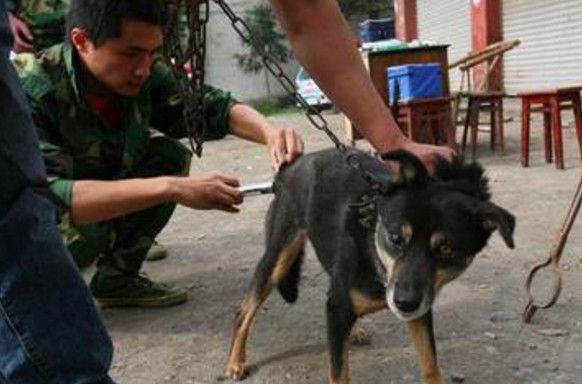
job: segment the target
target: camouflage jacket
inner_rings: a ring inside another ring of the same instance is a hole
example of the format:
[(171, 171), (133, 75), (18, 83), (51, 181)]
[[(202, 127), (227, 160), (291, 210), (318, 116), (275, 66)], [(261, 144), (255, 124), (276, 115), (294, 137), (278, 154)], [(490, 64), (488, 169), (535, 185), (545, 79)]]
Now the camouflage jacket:
[(34, 45), (36, 50), (39, 51), (64, 41), (65, 31), (64, 32), (65, 17), (69, 6), (70, 0), (5, 0), (8, 11), (25, 21), (29, 27), (34, 37)]
[[(138, 95), (124, 100), (124, 122), (118, 127), (113, 127), (104, 119), (89, 108), (79, 81), (78, 59), (70, 45), (66, 43), (52, 47), (27, 66), (25, 71), (21, 74), (24, 88), (31, 106), (33, 118), (39, 132), (40, 144), (51, 188), (64, 205), (70, 206), (72, 184), (74, 180), (86, 179), (101, 180), (113, 180), (127, 178), (145, 154), (153, 129), (174, 138), (186, 137), (186, 130), (183, 120), (183, 105), (174, 80), (168, 67), (160, 61), (154, 64), (150, 77)], [(228, 121), (230, 108), (236, 102), (228, 92), (208, 87), (205, 94), (205, 114), (207, 129), (204, 140), (223, 138), (229, 131)]]

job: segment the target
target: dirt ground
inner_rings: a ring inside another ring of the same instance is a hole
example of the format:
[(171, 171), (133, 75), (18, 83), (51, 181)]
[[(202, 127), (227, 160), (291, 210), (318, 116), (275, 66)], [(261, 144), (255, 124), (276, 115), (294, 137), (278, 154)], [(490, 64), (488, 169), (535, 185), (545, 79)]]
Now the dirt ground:
[[(573, 128), (564, 129), (566, 170), (559, 171), (542, 159), (540, 120), (533, 121), (531, 168), (521, 168), (519, 160), (519, 123), (517, 119), (506, 124), (507, 156), (490, 154), (485, 134), (480, 139), (478, 158), (487, 167), (495, 202), (513, 212), (517, 216), (516, 250), (507, 250), (497, 234), (464, 275), (444, 289), (435, 306), (435, 327), (440, 366), (448, 383), (510, 384), (514, 383), (549, 384), (576, 384), (582, 382), (582, 295), (574, 293), (582, 291), (582, 236), (579, 223), (575, 226), (563, 256), (564, 288), (555, 308), (537, 313), (532, 325), (524, 325), (520, 317), (525, 304), (524, 280), (529, 267), (548, 256), (580, 176), (580, 162)], [(271, 197), (249, 197), (238, 215), (179, 209), (159, 239), (170, 251), (169, 259), (146, 264), (145, 270), (152, 278), (191, 287), (191, 300), (184, 305), (158, 310), (104, 310), (103, 315), (116, 346), (112, 374), (120, 384), (166, 383), (197, 384), (229, 382), (223, 375), (228, 351), (234, 310), (243, 296), (263, 248), (263, 219)], [(309, 248), (303, 271), (298, 302), (291, 307), (274, 293), (260, 312), (249, 341), (247, 361), (251, 372), (245, 383), (324, 383), (326, 375), (324, 304), (328, 280)], [(404, 324), (387, 311), (367, 317), (364, 324), (372, 336), (372, 344), (350, 348), (350, 367), (352, 383), (420, 383), (416, 354), (407, 338)], [(235, 172), (244, 183), (269, 180), (272, 175), (263, 148), (231, 138), (218, 142), (206, 143), (203, 159), (193, 161), (193, 172), (216, 170)], [(327, 138), (309, 126), (301, 115), (291, 114), (274, 118), (278, 123), (296, 128), (304, 138), (309, 152), (331, 145)], [(341, 115), (327, 113), (331, 126), (343, 137)], [(550, 286), (550, 275), (544, 275), (535, 286), (542, 298)]]

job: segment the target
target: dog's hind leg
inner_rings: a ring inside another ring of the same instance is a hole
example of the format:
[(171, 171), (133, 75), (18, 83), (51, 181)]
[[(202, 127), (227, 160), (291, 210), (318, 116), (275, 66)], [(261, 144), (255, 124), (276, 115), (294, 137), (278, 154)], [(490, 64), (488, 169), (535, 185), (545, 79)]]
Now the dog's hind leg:
[(234, 330), (226, 373), (227, 376), (235, 380), (240, 380), (244, 378), (245, 372), (246, 348), (246, 340), (257, 310), (270, 294), (273, 288), (281, 282), (302, 254), (306, 239), (305, 232), (299, 231), (289, 237), (281, 233), (275, 235), (276, 239), (267, 237), (267, 249), (256, 270), (250, 290), (245, 297), (241, 306), (235, 317)]
[(424, 384), (445, 384), (440, 372), (437, 361), (436, 348), (434, 337), (432, 317), (432, 311), (430, 310), (425, 315), (420, 318), (407, 323), (409, 334), (415, 346), (419, 359), (421, 372)]
[(329, 358), (329, 367), (328, 384), (349, 384), (349, 368), (348, 364), (349, 342), (349, 336), (352, 328), (357, 319), (356, 315), (352, 310), (347, 294), (345, 298), (339, 297), (333, 297), (328, 298), (326, 309), (328, 338)]

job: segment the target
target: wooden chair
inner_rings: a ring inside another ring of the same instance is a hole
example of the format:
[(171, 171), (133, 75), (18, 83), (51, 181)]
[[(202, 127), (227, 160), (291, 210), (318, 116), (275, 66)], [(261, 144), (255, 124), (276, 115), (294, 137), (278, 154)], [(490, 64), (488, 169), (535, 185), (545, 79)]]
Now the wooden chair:
[(478, 132), (483, 131), (479, 129), (479, 119), (481, 112), (488, 112), (490, 116), (489, 122), (491, 127), (486, 131), (490, 133), (490, 148), (493, 152), (497, 148), (497, 152), (502, 155), (505, 154), (503, 117), (503, 97), (506, 95), (502, 92), (488, 92), (482, 93), (474, 92), (466, 95), (468, 102), (467, 112), (464, 124), (461, 147), (461, 155), (465, 155), (468, 134), (470, 129), (471, 136), (472, 158), (474, 161), (476, 157), (476, 147)]
[(555, 155), (556, 164), (556, 168), (560, 169), (564, 169), (564, 163), (562, 133), (561, 110), (572, 109), (574, 114), (577, 137), (581, 158), (582, 160), (582, 112), (580, 92), (582, 87), (563, 88), (531, 91), (517, 94), (521, 99), (522, 104), (521, 141), (521, 160), (522, 166), (529, 167), (530, 120), (532, 113), (542, 113), (544, 118), (544, 145), (545, 159), (547, 163), (552, 163), (552, 141), (553, 143), (553, 155)]
[[(455, 93), (453, 100), (453, 120), (455, 127), (458, 123), (461, 103), (465, 99), (467, 105), (465, 119), (461, 151), (465, 152), (468, 130), (471, 130), (472, 155), (475, 160), (477, 137), (479, 130), (481, 112), (487, 112), (490, 117), (488, 124), (490, 128), (486, 131), (491, 135), (490, 141), (491, 149), (495, 149), (496, 144), (498, 144), (498, 153), (505, 154), (504, 141), (503, 118), (503, 101), (504, 93), (490, 89), (490, 75), (501, 60), (504, 53), (514, 48), (520, 44), (519, 39), (505, 42), (499, 42), (488, 46), (481, 51), (473, 53), (451, 64), (448, 69), (458, 68), (461, 72), (461, 82), (459, 91)], [(484, 66), (484, 74), (482, 79), (476, 87), (473, 86), (472, 73), (478, 65)]]

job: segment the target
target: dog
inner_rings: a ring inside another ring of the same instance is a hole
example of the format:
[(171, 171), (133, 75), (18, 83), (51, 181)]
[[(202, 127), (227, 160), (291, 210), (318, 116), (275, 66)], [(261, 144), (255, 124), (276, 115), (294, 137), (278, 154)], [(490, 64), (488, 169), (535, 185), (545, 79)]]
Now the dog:
[[(358, 317), (388, 308), (399, 318), (407, 323), (408, 331), (417, 351), (422, 378), (426, 384), (445, 384), (437, 364), (431, 309), (439, 289), (462, 274), (486, 244), (493, 231), (498, 230), (508, 248), (514, 248), (515, 216), (491, 202), (487, 179), (481, 166), (456, 160), (452, 164), (442, 161), (437, 165), (434, 177), (430, 176), (421, 162), (408, 152), (400, 151), (385, 154), (381, 158), (398, 162), (400, 171), (391, 174), (381, 161), (355, 150), (349, 154), (360, 158), (360, 170), (350, 167), (337, 149), (329, 149), (304, 156), (279, 173), (275, 181), (275, 196), (268, 211), (266, 221), (266, 250), (255, 271), (251, 286), (236, 315), (226, 375), (237, 381), (245, 377), (246, 339), (257, 310), (275, 286), (287, 302), (295, 302), (298, 297), (298, 287), (305, 243), (309, 239), (321, 264), (331, 278), (326, 307), (329, 362), (328, 384), (348, 384), (347, 340)], [(382, 187), (380, 193), (371, 194), (371, 188), (361, 175), (362, 171), (372, 174)]]

